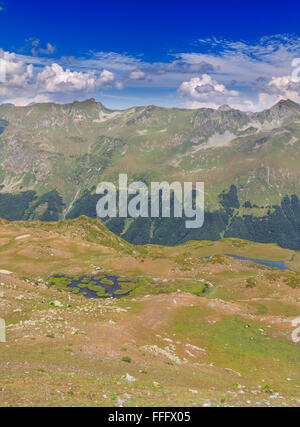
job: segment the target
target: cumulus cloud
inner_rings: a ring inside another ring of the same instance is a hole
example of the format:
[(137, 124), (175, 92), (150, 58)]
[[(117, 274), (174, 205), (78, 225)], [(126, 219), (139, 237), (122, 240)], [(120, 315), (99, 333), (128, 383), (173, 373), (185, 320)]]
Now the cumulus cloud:
[[(294, 69), (300, 62), (296, 62), (300, 56), (300, 37), (285, 35), (276, 35), (269, 37), (264, 37), (256, 42), (233, 42), (222, 39), (205, 39), (199, 40), (199, 52), (183, 53), (175, 55), (183, 62), (190, 65), (200, 65), (204, 62), (209, 64), (213, 67), (213, 71), (208, 71), (212, 78), (228, 89), (228, 93), (224, 92), (226, 98), (225, 102), (236, 108), (248, 109), (257, 111), (269, 107), (280, 100), (288, 98), (300, 103), (300, 87), (298, 82), (293, 79)], [(203, 88), (197, 88), (198, 84), (194, 80), (196, 87), (188, 89), (192, 85), (185, 82), (179, 85), (179, 94), (186, 96), (186, 106), (204, 105), (213, 105), (218, 106), (223, 100), (219, 93), (212, 89), (210, 84), (207, 91)], [(209, 97), (201, 96), (202, 91), (209, 93)], [(231, 90), (237, 91), (238, 95), (232, 96)]]
[(103, 70), (99, 78), (96, 82), (97, 86), (104, 87), (102, 86), (110, 85), (115, 79), (115, 74), (107, 70)]
[(136, 71), (132, 71), (129, 75), (129, 78), (132, 80), (141, 80), (145, 79), (146, 75), (146, 73), (140, 70), (134, 70)]
[(285, 93), (286, 94), (290, 92), (291, 93), (299, 91), (300, 89), (299, 83), (294, 82), (292, 76), (283, 76), (281, 77), (273, 77), (267, 86), (272, 90)]
[(43, 95), (49, 98), (63, 101), (82, 98), (91, 94), (96, 97), (100, 89), (103, 95), (105, 89), (122, 90), (126, 84), (129, 91), (133, 88), (154, 88), (155, 98), (144, 98), (146, 92), (143, 92), (143, 103), (156, 103), (164, 105), (180, 106), (184, 103), (187, 107), (196, 108), (203, 106), (217, 107), (223, 104), (228, 104), (235, 108), (257, 111), (269, 107), (280, 99), (289, 98), (300, 103), (300, 94), (299, 83), (292, 78), (295, 58), (300, 58), (300, 38), (287, 35), (278, 35), (263, 38), (255, 42), (234, 42), (222, 39), (203, 39), (193, 46), (193, 52), (183, 52), (167, 56), (164, 62), (146, 62), (142, 56), (134, 57), (130, 55), (113, 52), (89, 52), (83, 57), (66, 57), (51, 59), (56, 50), (53, 44), (42, 45), (39, 39), (32, 38), (26, 40), (25, 51), (31, 51), (31, 55), (26, 55), (0, 52), (5, 58), (7, 77), (5, 82), (0, 84), (0, 98), (4, 103), (6, 99), (27, 99)]
[(50, 66), (46, 66), (44, 70), (37, 75), (37, 83), (42, 90), (50, 93), (55, 92), (93, 89), (95, 86), (96, 76), (92, 73), (90, 74), (78, 72), (73, 72), (68, 69), (65, 70), (59, 65), (55, 63)]
[(260, 106), (266, 108), (282, 99), (289, 99), (295, 102), (300, 103), (300, 84), (297, 82), (295, 82), (292, 75), (288, 76), (274, 77), (264, 86), (263, 91), (259, 93), (258, 97)]
[(27, 65), (23, 62), (18, 60), (15, 54), (2, 51), (0, 51), (0, 57), (3, 62), (4, 69), (5, 73), (5, 80), (0, 86), (0, 95), (5, 96), (9, 94), (11, 90), (18, 89), (22, 89), (27, 88), (30, 84), (33, 77), (33, 65), (31, 64)]
[[(249, 96), (250, 104), (255, 109), (261, 109), (265, 107), (269, 107), (279, 99), (290, 97), (296, 100), (298, 91), (295, 85), (292, 85), (291, 78), (288, 77), (289, 83), (283, 87), (284, 80), (287, 76), (291, 76), (293, 72), (293, 62), (295, 58), (300, 57), (300, 38), (288, 35), (277, 35), (269, 37), (263, 37), (255, 43), (237, 42), (233, 42), (222, 39), (205, 39), (199, 40), (199, 52), (186, 53), (176, 54), (181, 61), (191, 65), (201, 64), (203, 62), (211, 64), (213, 68), (213, 72), (209, 72), (222, 84), (233, 89), (238, 89), (241, 94)], [(245, 100), (241, 103), (244, 104)]]
[(0, 50), (0, 58), (4, 64), (5, 76), (4, 80), (0, 85), (0, 97), (3, 102), (11, 102), (17, 105), (21, 105), (21, 103), (48, 101), (52, 99), (51, 94), (56, 100), (58, 95), (63, 96), (68, 94), (80, 97), (92, 93), (98, 89), (112, 87), (115, 82), (115, 73), (105, 69), (101, 71), (89, 70), (85, 72), (72, 70), (64, 67), (54, 62), (50, 65), (46, 65), (41, 62), (37, 61), (36, 64), (26, 63), (25, 59), (31, 59), (22, 56)]
[(229, 90), (223, 85), (219, 83), (208, 75), (204, 74), (200, 77), (196, 77), (182, 83), (179, 88), (179, 93), (183, 96), (188, 97), (192, 101), (196, 101), (202, 103), (209, 103), (215, 105), (222, 104), (239, 96), (238, 92), (234, 90)]
[(103, 87), (112, 83), (115, 78), (113, 73), (107, 70), (102, 71), (99, 77), (97, 77), (96, 72), (92, 71), (86, 73), (74, 71), (67, 69), (65, 70), (59, 65), (55, 63), (50, 66), (46, 66), (44, 70), (37, 75), (37, 83), (42, 91), (50, 93), (56, 92), (85, 91), (92, 91), (99, 87)]

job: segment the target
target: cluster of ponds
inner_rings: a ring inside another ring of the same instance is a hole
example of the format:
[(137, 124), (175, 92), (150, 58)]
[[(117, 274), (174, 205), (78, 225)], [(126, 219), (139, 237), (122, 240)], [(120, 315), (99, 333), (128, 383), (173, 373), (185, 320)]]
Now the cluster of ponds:
[[(78, 295), (81, 295), (87, 298), (94, 298), (98, 299), (107, 298), (113, 298), (118, 299), (129, 296), (136, 287), (136, 284), (126, 280), (121, 280), (118, 276), (112, 275), (105, 275), (104, 277), (90, 276), (85, 275), (72, 277), (72, 276), (60, 274), (56, 274), (49, 278), (49, 284), (58, 288), (66, 290)], [(207, 282), (197, 295), (203, 294), (203, 295), (208, 293), (210, 286)]]
[[(109, 297), (119, 299), (123, 297), (129, 296), (132, 290), (122, 293), (122, 284), (129, 283), (129, 281), (122, 280), (117, 276), (113, 275), (100, 278), (96, 276), (82, 276), (74, 278), (63, 275), (57, 275), (52, 277), (55, 279), (67, 279), (71, 281), (65, 287), (71, 289), (77, 289), (76, 293), (81, 294), (87, 298), (105, 298)], [(286, 264), (287, 261), (274, 261), (257, 259), (230, 254), (225, 255), (242, 261), (249, 261), (266, 266), (280, 269), (281, 270), (290, 270)], [(202, 292), (203, 294), (207, 293), (210, 285), (206, 284)], [(212, 257), (208, 256), (202, 259), (209, 259)], [(55, 285), (54, 281), (49, 284)], [(126, 286), (127, 290), (128, 286)]]
[[(72, 277), (64, 275), (57, 275), (52, 278), (65, 278), (73, 281), (66, 287), (72, 289), (76, 288), (80, 291), (76, 294), (82, 295), (87, 298), (102, 298), (109, 297), (119, 299), (127, 296), (131, 294), (131, 290), (124, 293), (115, 292), (122, 290), (122, 283), (129, 283), (129, 281), (120, 280), (119, 276), (107, 276), (99, 278), (95, 276), (80, 276), (79, 278), (73, 279)], [(103, 296), (97, 295), (97, 290), (91, 290), (88, 286), (92, 281), (94, 288), (99, 287), (99, 292), (103, 292)], [(111, 284), (106, 284), (107, 281), (111, 282)], [(54, 283), (49, 282), (52, 286)], [(90, 283), (85, 283), (88, 281)]]

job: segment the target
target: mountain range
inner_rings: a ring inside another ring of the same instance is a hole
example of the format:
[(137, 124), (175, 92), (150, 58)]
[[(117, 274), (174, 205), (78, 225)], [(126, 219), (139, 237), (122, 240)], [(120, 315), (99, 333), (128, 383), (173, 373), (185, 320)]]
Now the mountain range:
[(131, 219), (117, 218), (105, 221), (108, 228), (131, 243), (140, 244), (150, 243), (174, 245), (190, 240), (217, 240), (224, 237), (237, 237), (264, 243), (274, 243), (293, 249), (300, 249), (300, 183), (300, 106), (289, 100), (282, 100), (271, 108), (258, 113), (242, 112), (225, 105), (217, 109), (203, 108), (195, 110), (171, 109), (153, 106), (135, 107), (125, 110), (109, 110), (93, 99), (85, 101), (62, 105), (51, 103), (30, 105), (26, 107), (0, 105), (0, 217), (10, 220), (37, 220), (53, 221), (85, 215), (96, 218), (96, 204), (99, 197), (95, 193), (96, 184), (103, 181), (117, 182), (119, 173), (127, 173), (130, 181), (142, 181), (148, 184), (152, 181), (200, 181), (205, 183), (205, 223), (201, 229), (186, 230), (184, 218), (145, 218)]

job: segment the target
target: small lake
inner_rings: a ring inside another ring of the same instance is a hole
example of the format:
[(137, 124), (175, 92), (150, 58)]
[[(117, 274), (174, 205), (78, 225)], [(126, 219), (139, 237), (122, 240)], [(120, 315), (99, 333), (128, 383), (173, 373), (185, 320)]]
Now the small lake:
[[(111, 297), (112, 298), (119, 299), (123, 297), (129, 296), (132, 291), (130, 290), (126, 292), (116, 294), (116, 291), (121, 291), (123, 283), (129, 283), (129, 281), (120, 280), (119, 276), (111, 276), (105, 275), (105, 277), (99, 278), (95, 276), (81, 276), (75, 279), (70, 276), (62, 275), (56, 275), (52, 278), (66, 278), (71, 280), (71, 282), (66, 288), (72, 289), (76, 288), (80, 291), (76, 294), (81, 295), (89, 299), (94, 298), (98, 299)], [(89, 289), (88, 286), (87, 279), (89, 283), (93, 283), (95, 289), (99, 288), (99, 292), (103, 292), (103, 296), (97, 295), (97, 291)], [(108, 280), (112, 283), (111, 284), (107, 284), (104, 282)], [(51, 285), (55, 286), (55, 284), (50, 282)]]
[(239, 260), (246, 261), (251, 261), (255, 263), (270, 267), (277, 268), (281, 270), (290, 270), (287, 266), (285, 261), (273, 261), (256, 259), (245, 257), (243, 257), (231, 254), (227, 254), (225, 255)]

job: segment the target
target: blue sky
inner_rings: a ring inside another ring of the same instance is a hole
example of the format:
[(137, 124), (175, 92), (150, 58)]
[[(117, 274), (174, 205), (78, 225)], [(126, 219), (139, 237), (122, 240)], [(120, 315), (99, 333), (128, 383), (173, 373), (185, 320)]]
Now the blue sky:
[(0, 102), (20, 105), (45, 101), (68, 102), (93, 97), (111, 108), (126, 108), (135, 105), (151, 104), (192, 108), (199, 108), (205, 106), (216, 108), (225, 103), (244, 110), (260, 110), (268, 107), (281, 98), (290, 98), (300, 103), (300, 86), (292, 77), (293, 70), (292, 61), (300, 56), (300, 6), (294, 1), (184, 1), (179, 0), (149, 1), (55, 0), (42, 2), (35, 0), (0, 0), (0, 55), (6, 66), (5, 80), (0, 85)]

